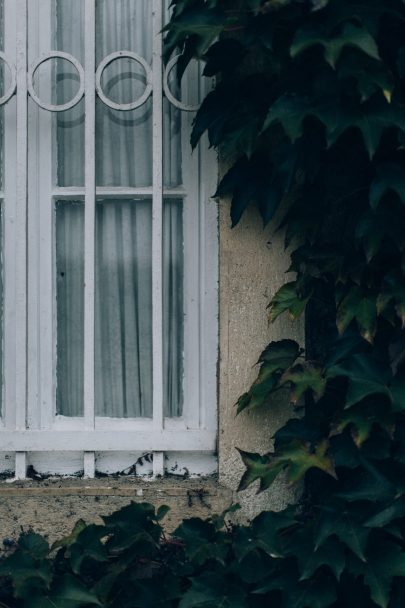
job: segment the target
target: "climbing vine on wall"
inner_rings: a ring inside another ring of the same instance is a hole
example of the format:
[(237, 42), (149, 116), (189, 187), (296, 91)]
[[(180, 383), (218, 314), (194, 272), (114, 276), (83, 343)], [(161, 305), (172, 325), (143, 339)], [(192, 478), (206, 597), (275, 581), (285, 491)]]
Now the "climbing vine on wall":
[[(194, 57), (205, 62), (204, 75), (217, 77), (215, 88), (204, 100), (195, 120), (191, 143), (195, 147), (204, 133), (230, 167), (214, 196), (231, 198), (231, 225), (237, 224), (248, 206), (255, 205), (266, 225), (281, 205), (285, 211), (282, 223), (287, 245), (292, 246), (290, 278), (268, 305), (271, 321), (285, 313), (295, 319), (307, 313), (307, 330), (322, 336), (303, 353), (295, 342), (288, 340), (270, 343), (258, 359), (258, 378), (238, 402), (237, 409), (272, 408), (272, 395), (282, 387), (291, 389), (291, 420), (275, 434), (274, 451), (264, 455), (240, 452), (246, 467), (240, 486), (242, 490), (257, 480), (264, 491), (282, 471), (291, 483), (305, 479), (305, 495), (300, 510), (301, 523), (291, 530), (288, 543), (295, 560), (280, 560), (279, 571), (267, 586), (302, 590), (301, 600), (274, 605), (319, 607), (334, 606), (405, 606), (405, 301), (405, 2), (398, 0), (190, 0), (173, 0), (173, 15), (166, 34), (166, 56), (180, 49), (179, 75)], [(302, 553), (314, 562), (309, 572)]]

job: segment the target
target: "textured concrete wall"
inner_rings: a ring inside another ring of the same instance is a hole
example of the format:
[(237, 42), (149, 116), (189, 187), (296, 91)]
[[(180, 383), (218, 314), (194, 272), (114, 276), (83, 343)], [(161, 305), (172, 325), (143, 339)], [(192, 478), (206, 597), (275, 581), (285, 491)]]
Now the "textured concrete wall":
[[(236, 489), (244, 469), (239, 455), (235, 448), (262, 453), (270, 450), (272, 436), (279, 426), (293, 413), (285, 394), (280, 393), (266, 410), (242, 412), (237, 418), (235, 405), (239, 396), (247, 390), (257, 375), (256, 362), (263, 349), (270, 341), (293, 337), (302, 343), (302, 324), (292, 322), (284, 315), (273, 324), (269, 325), (266, 308), (272, 296), (282, 284), (291, 279), (285, 273), (289, 264), (289, 255), (285, 252), (282, 233), (276, 233), (277, 219), (264, 229), (259, 215), (255, 209), (249, 209), (235, 229), (230, 229), (229, 205), (224, 202), (220, 206), (220, 346), (219, 385), (219, 477), (220, 483), (232, 489)], [(262, 509), (279, 509), (294, 498), (295, 491), (290, 490), (281, 478), (266, 492), (256, 496), (257, 484), (235, 496), (235, 500), (240, 503), (245, 514), (250, 518)]]

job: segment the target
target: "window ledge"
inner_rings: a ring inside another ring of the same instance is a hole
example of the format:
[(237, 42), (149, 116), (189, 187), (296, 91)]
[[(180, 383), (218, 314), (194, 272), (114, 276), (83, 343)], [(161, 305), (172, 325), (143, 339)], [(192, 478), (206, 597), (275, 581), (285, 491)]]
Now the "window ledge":
[(165, 528), (170, 532), (176, 528), (183, 519), (194, 517), (206, 518), (227, 508), (233, 501), (232, 491), (220, 485), (214, 477), (204, 477), (188, 479), (170, 477), (158, 479), (133, 478), (121, 476), (92, 479), (52, 477), (38, 482), (30, 479), (10, 483), (6, 481), (0, 482), (0, 528), (2, 532), (0, 539), (0, 556), (2, 552), (1, 542), (5, 539), (16, 539), (22, 531), (33, 530), (46, 536), (51, 542), (68, 534), (78, 519), (83, 519), (88, 523), (94, 522), (101, 523), (100, 516), (109, 514), (132, 501), (152, 503), (157, 507), (164, 503), (169, 506), (170, 510), (164, 521)]

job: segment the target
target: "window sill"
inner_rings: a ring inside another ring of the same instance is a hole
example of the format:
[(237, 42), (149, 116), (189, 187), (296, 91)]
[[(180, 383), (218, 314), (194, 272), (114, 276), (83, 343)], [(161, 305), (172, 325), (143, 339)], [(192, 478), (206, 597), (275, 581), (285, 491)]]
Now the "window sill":
[(171, 508), (164, 521), (167, 531), (173, 531), (183, 519), (194, 517), (206, 518), (215, 513), (220, 513), (230, 505), (233, 497), (231, 490), (219, 485), (218, 481), (212, 477), (203, 477), (190, 479), (170, 477), (159, 479), (149, 479), (133, 477), (118, 477), (112, 476), (98, 479), (66, 478), (54, 477), (37, 482), (29, 479), (11, 483), (4, 481), (0, 482), (0, 526), (2, 533), (0, 540), (0, 556), (2, 552), (1, 543), (3, 539), (16, 539), (23, 530), (32, 529), (48, 537), (50, 542), (62, 537), (70, 532), (75, 522), (80, 518), (88, 522), (101, 523), (100, 517), (120, 508), (132, 501), (152, 503), (157, 507), (164, 503)]

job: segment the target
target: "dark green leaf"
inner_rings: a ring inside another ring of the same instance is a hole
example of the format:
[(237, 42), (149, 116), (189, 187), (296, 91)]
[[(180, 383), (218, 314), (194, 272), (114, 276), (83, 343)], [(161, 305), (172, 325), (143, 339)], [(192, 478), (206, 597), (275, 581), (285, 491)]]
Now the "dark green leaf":
[(280, 314), (288, 311), (290, 315), (293, 319), (297, 319), (302, 315), (310, 296), (300, 297), (297, 293), (297, 283), (294, 281), (285, 284), (279, 289), (273, 298), (269, 306), (270, 311), (269, 315), (271, 322), (275, 321)]
[(375, 59), (379, 59), (378, 49), (375, 40), (365, 28), (346, 23), (341, 34), (334, 37), (327, 36), (322, 29), (301, 29), (296, 35), (291, 47), (291, 56), (295, 57), (312, 46), (317, 45), (321, 45), (324, 49), (325, 59), (332, 67), (336, 66), (342, 52), (345, 47), (353, 47), (361, 51)]

